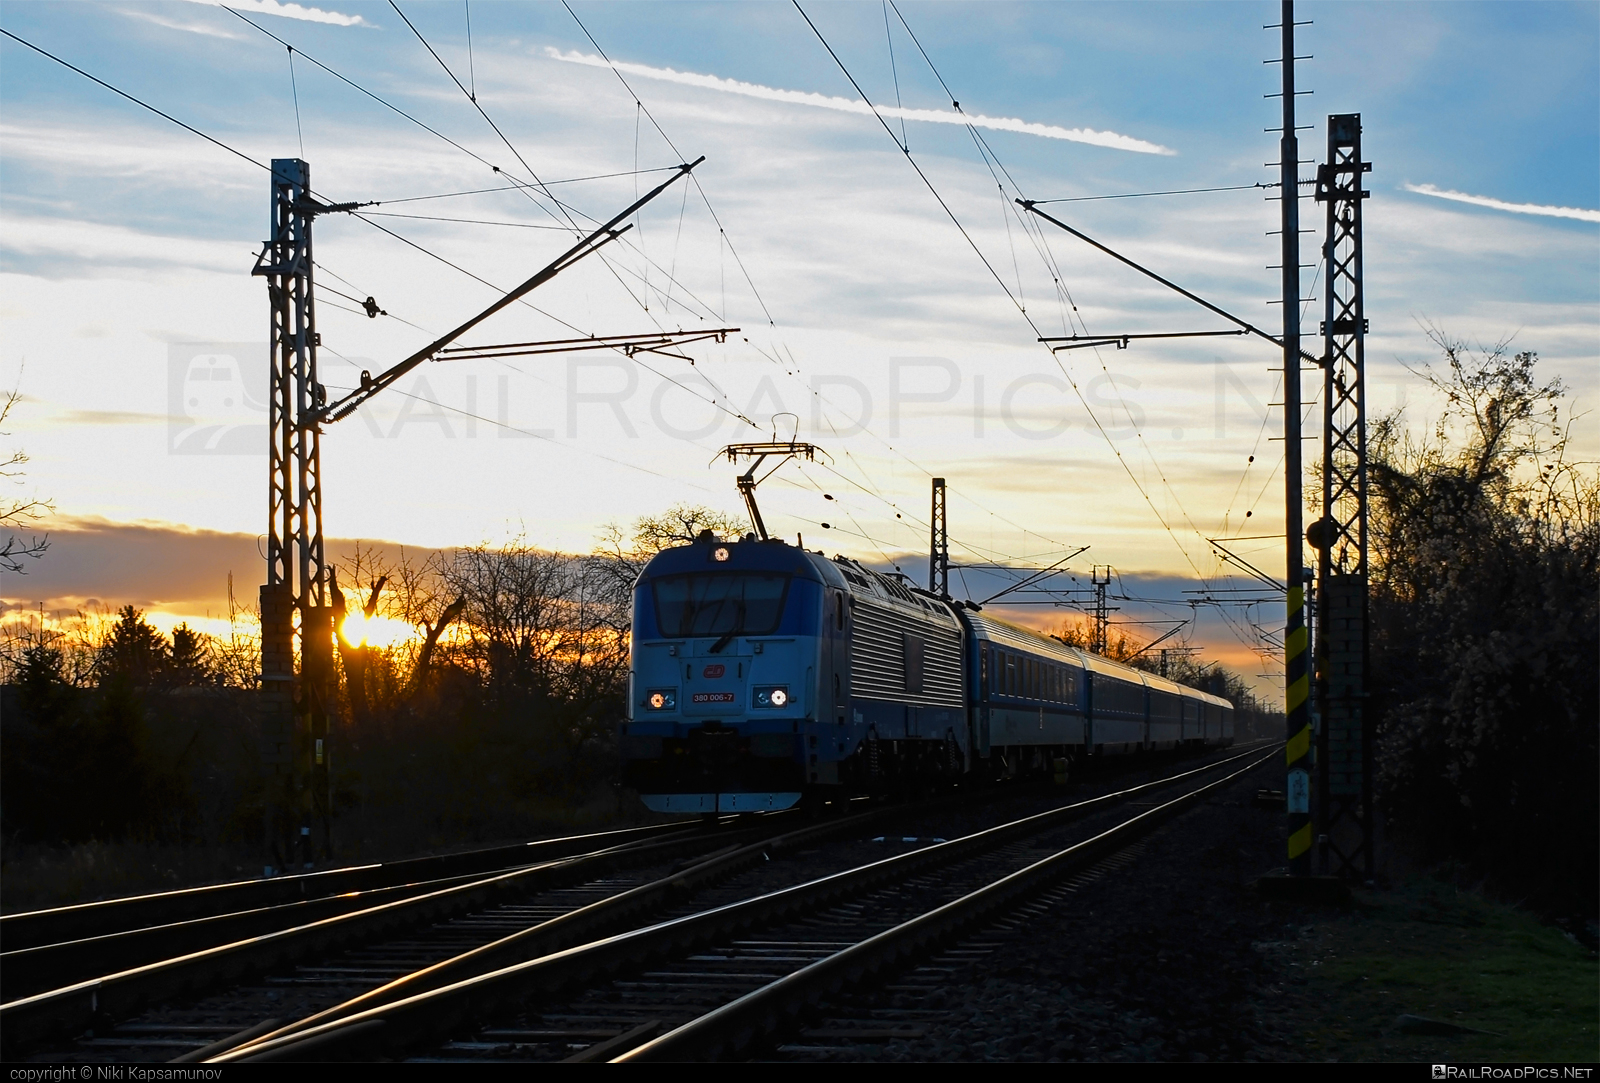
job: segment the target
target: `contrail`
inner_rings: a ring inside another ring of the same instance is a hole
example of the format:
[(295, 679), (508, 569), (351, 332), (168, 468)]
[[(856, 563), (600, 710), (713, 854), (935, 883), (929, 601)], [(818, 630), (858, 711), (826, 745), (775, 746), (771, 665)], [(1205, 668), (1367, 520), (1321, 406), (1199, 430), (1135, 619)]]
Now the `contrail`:
[(189, 0), (189, 2), (204, 4), (208, 6), (229, 7), (260, 14), (272, 15), (298, 20), (342, 26), (363, 26), (368, 27), (372, 25), (359, 16), (348, 15), (290, 2), (285, 3), (278, 0)]
[(1405, 184), (1402, 188), (1413, 193), (1516, 213), (1573, 219), (1590, 222), (1600, 222), (1600, 211), (1580, 208), (1510, 203), (1487, 197), (1472, 195), (1449, 190), (1441, 190), (1430, 184), (1419, 185)]
[(546, 47), (546, 52), (553, 59), (581, 65), (615, 69), (623, 73), (754, 98), (870, 116), (875, 113), (884, 117), (932, 123), (966, 125), (1082, 143), (1138, 153), (1172, 156), (1178, 153), (1164, 146), (1117, 133), (1083, 128), (1070, 129), (1011, 118), (997, 118), (946, 110), (912, 109), (882, 106), (876, 108), (864, 101), (781, 89), (708, 75), (622, 62), (609, 62), (598, 56)]

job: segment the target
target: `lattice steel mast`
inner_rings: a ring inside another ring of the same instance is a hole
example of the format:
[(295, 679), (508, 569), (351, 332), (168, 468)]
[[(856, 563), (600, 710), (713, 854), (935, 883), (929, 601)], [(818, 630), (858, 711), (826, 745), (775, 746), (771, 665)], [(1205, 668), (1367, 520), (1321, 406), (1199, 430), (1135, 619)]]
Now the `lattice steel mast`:
[[(291, 764), (308, 752), (313, 760), (309, 792), (315, 814), (324, 824), (323, 846), (327, 849), (327, 781), (325, 743), (331, 705), (332, 629), (326, 594), (319, 427), (305, 422), (321, 405), (325, 396), (319, 380), (313, 278), (312, 223), (316, 214), (351, 208), (326, 206), (312, 199), (308, 164), (299, 158), (273, 160), (271, 234), (251, 274), (266, 277), (270, 304), (269, 519), (266, 540), (267, 581), (261, 589), (263, 710), (262, 725), (262, 764), (269, 773), (265, 833), (280, 865), (291, 860), (293, 847), (287, 836), (304, 799)], [(300, 697), (295, 696), (294, 617), (299, 614), (303, 652)], [(296, 748), (296, 716), (307, 717), (306, 739), (315, 743), (311, 748)], [(302, 826), (303, 860), (310, 860), (309, 826)]]
[[(311, 821), (321, 825), (320, 852), (331, 856), (331, 803), (328, 732), (337, 704), (337, 675), (334, 668), (332, 590), (323, 537), (320, 427), (343, 418), (421, 363), (450, 356), (448, 346), (469, 330), (633, 227), (620, 224), (705, 160), (679, 165), (672, 175), (481, 312), (377, 376), (362, 372), (360, 386), (331, 404), (318, 374), (313, 274), (312, 223), (319, 214), (353, 211), (364, 203), (325, 204), (313, 197), (308, 164), (299, 158), (272, 160), (270, 234), (251, 274), (267, 279), (270, 308), (269, 519), (266, 540), (267, 581), (261, 588), (262, 648), (261, 759), (265, 773), (264, 839), (279, 866), (294, 859), (292, 833), (297, 825), (302, 861), (312, 861)], [(720, 342), (733, 327), (486, 347), (456, 351), (461, 356), (481, 357), (602, 348), (661, 352), (669, 345), (715, 337)], [(297, 616), (301, 646), (298, 680), (294, 644)], [(298, 774), (295, 764), (309, 764), (309, 772)]]
[(1365, 702), (1368, 661), (1368, 525), (1364, 340), (1368, 325), (1364, 314), (1362, 225), (1363, 177), (1372, 167), (1362, 160), (1360, 114), (1328, 116), (1328, 157), (1318, 170), (1315, 198), (1327, 208), (1324, 254), (1327, 281), (1324, 321), (1323, 516), (1309, 534), (1319, 553), (1319, 593), (1322, 604), (1317, 660), (1321, 726), (1318, 744), (1318, 820), (1321, 826), (1323, 872), (1369, 880), (1373, 874), (1372, 803), (1372, 719)]

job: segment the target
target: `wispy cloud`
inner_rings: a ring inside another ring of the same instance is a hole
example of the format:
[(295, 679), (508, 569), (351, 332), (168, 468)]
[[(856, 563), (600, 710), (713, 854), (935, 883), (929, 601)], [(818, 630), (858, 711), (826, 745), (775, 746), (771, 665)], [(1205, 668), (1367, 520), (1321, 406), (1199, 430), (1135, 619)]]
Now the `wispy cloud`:
[(1138, 153), (1175, 156), (1176, 151), (1154, 143), (1118, 133), (1084, 128), (1066, 128), (1016, 119), (991, 117), (948, 110), (914, 109), (871, 105), (865, 101), (829, 96), (810, 92), (786, 90), (714, 76), (623, 62), (610, 63), (598, 56), (548, 47), (546, 51), (551, 58), (565, 62), (595, 67), (611, 68), (627, 74), (759, 99), (863, 115), (932, 123), (964, 125), (1082, 143)]
[(241, 36), (220, 28), (201, 23), (185, 22), (166, 18), (152, 12), (129, 9), (120, 9), (121, 14), (155, 24), (169, 29), (226, 39), (238, 40)]
[(104, 426), (109, 425), (128, 425), (167, 424), (171, 419), (165, 415), (138, 412), (73, 409), (57, 415), (54, 419), (55, 424)]
[(1529, 204), (1510, 203), (1488, 197), (1472, 195), (1450, 190), (1441, 190), (1430, 184), (1419, 185), (1405, 184), (1402, 188), (1413, 193), (1515, 213), (1572, 219), (1590, 222), (1600, 222), (1600, 210)]
[(239, 10), (312, 22), (343, 26), (372, 26), (359, 16), (345, 14), (278, 0), (222, 0), (188, 0), (188, 2), (205, 4), (209, 6), (226, 6)]

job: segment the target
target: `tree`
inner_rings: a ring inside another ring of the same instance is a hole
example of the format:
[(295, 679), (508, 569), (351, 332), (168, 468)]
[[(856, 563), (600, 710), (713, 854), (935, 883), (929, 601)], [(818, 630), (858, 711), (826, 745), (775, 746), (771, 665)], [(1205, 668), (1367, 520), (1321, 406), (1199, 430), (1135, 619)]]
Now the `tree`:
[(101, 646), (99, 661), (103, 684), (115, 677), (123, 678), (133, 687), (146, 687), (162, 682), (170, 673), (172, 658), (169, 648), (158, 630), (144, 620), (143, 612), (127, 604), (118, 613), (118, 619)]
[(169, 676), (172, 683), (178, 686), (196, 686), (214, 683), (211, 655), (211, 640), (209, 636), (190, 629), (186, 623), (181, 623), (173, 629), (169, 658)]
[[(0, 571), (25, 575), (24, 559), (38, 559), (49, 547), (48, 536), (35, 536), (26, 542), (16, 533), (41, 519), (55, 508), (50, 500), (37, 497), (8, 497), (0, 498), (0, 530), (5, 530), (5, 540), (0, 545)], [(0, 478), (15, 479), (23, 476), (22, 467), (30, 458), (22, 449), (15, 449), (0, 464)], [(0, 426), (8, 419), (13, 408), (21, 399), (20, 390), (13, 389), (0, 404)], [(0, 431), (0, 436), (10, 434)]]
[(701, 505), (677, 503), (659, 514), (640, 516), (628, 530), (613, 522), (603, 528), (600, 542), (593, 554), (609, 590), (619, 604), (627, 605), (633, 586), (644, 567), (654, 555), (667, 548), (691, 543), (706, 529), (721, 537), (738, 537), (744, 532), (745, 524), (742, 518)]
[(1600, 481), (1592, 469), (1567, 459), (1569, 425), (1560, 421), (1561, 383), (1539, 383), (1533, 351), (1511, 353), (1506, 342), (1476, 348), (1428, 328), (1446, 363), (1445, 372), (1427, 366), (1418, 374), (1443, 396), (1444, 407), (1427, 435), (1413, 436), (1397, 412), (1375, 422), (1369, 453), (1371, 517), (1372, 706), (1378, 720), (1378, 788), (1388, 818), (1426, 857), (1459, 861), (1543, 906), (1594, 913), (1597, 874), (1596, 729), (1600, 692), (1594, 660), (1600, 649)]

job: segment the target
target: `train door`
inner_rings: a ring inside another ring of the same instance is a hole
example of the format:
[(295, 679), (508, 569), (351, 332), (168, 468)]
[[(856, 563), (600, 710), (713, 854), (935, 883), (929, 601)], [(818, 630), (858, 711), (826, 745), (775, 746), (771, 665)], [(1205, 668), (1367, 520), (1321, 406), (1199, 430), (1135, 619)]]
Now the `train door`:
[(1084, 685), (1083, 698), (1085, 755), (1095, 755), (1094, 673), (1086, 666), (1083, 672)]
[(969, 637), (967, 655), (972, 661), (973, 671), (970, 677), (969, 711), (970, 743), (974, 756), (985, 759), (990, 755), (989, 709), (988, 700), (993, 662), (988, 642), (980, 642), (974, 637)]
[(843, 724), (849, 716), (850, 674), (849, 629), (850, 614), (847, 596), (843, 591), (828, 590), (824, 613), (825, 633), (823, 637), (825, 673), (823, 695), (832, 708), (829, 712), (836, 723)]

